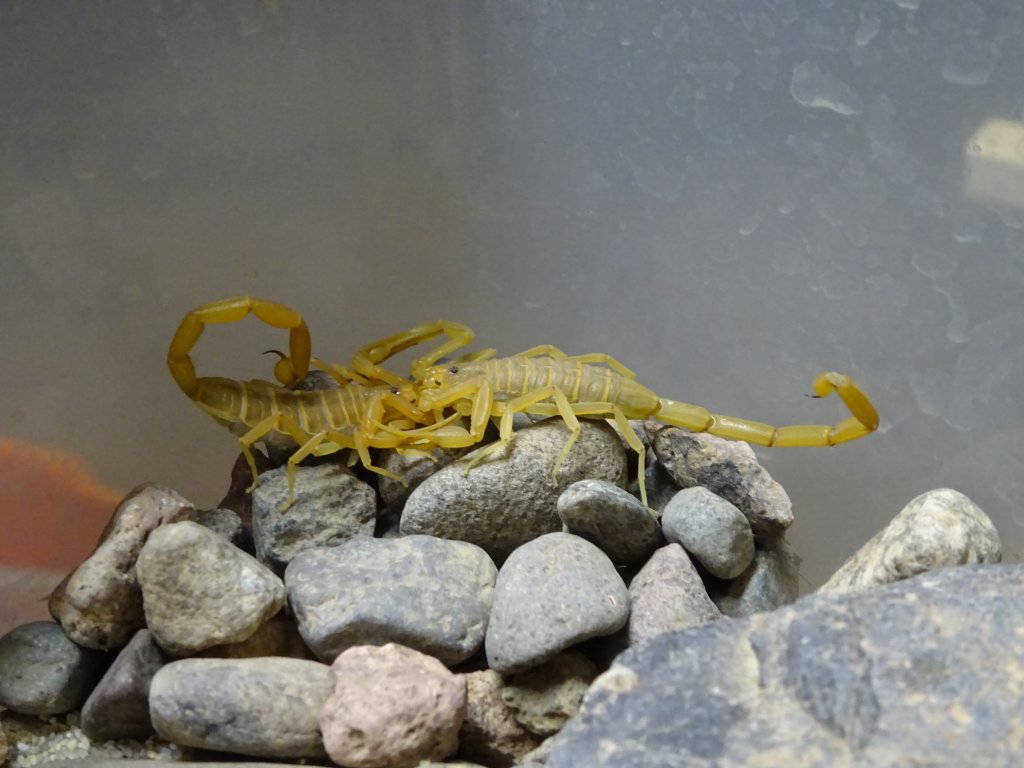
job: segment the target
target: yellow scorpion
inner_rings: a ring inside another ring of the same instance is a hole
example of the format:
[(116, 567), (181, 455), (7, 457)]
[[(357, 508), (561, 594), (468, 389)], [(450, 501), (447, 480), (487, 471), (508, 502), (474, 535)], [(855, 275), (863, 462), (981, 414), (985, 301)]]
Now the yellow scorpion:
[(690, 430), (766, 446), (812, 447), (837, 445), (866, 435), (878, 428), (879, 417), (868, 397), (849, 376), (829, 371), (819, 373), (812, 382), (816, 398), (836, 392), (852, 415), (835, 425), (798, 425), (782, 427), (710, 412), (703, 407), (663, 398), (636, 381), (634, 372), (613, 357), (602, 353), (571, 356), (550, 345), (541, 345), (509, 358), (490, 358), (491, 349), (471, 359), (447, 365), (414, 364), (413, 375), (419, 383), (418, 407), (425, 411), (439, 411), (450, 406), (470, 418), (469, 437), (474, 443), (482, 439), (488, 421), (493, 417), (500, 417), (499, 440), (470, 454), (467, 471), (512, 440), (512, 417), (515, 412), (562, 417), (571, 433), (552, 470), (554, 475), (580, 434), (578, 416), (612, 419), (622, 437), (639, 454), (639, 485), (642, 502), (648, 504), (644, 481), (645, 447), (630, 425), (628, 419), (652, 419)]
[[(561, 417), (571, 432), (551, 471), (554, 476), (581, 432), (578, 417), (610, 419), (639, 457), (639, 483), (642, 502), (648, 503), (644, 481), (645, 447), (629, 424), (629, 419), (653, 419), (686, 429), (767, 446), (831, 446), (862, 437), (878, 428), (879, 416), (867, 396), (849, 376), (829, 371), (819, 373), (812, 382), (816, 398), (836, 392), (852, 415), (835, 425), (798, 425), (781, 427), (711, 412), (702, 407), (664, 398), (637, 382), (632, 371), (610, 355), (599, 353), (571, 356), (550, 345), (537, 346), (512, 357), (496, 358), (493, 348), (470, 354), (452, 363), (436, 364), (474, 339), (472, 329), (451, 321), (428, 323), (365, 345), (354, 356), (351, 369), (311, 358), (309, 332), (298, 313), (273, 302), (243, 296), (206, 305), (187, 313), (171, 342), (167, 362), (178, 386), (211, 416), (234, 431), (256, 479), (255, 465), (250, 448), (254, 442), (299, 446), (288, 461), (289, 506), (293, 500), (294, 466), (308, 455), (324, 455), (347, 448), (355, 449), (365, 468), (400, 481), (404, 480), (372, 464), (368, 449), (419, 446), (466, 447), (480, 442), (490, 418), (499, 418), (499, 440), (470, 454), (467, 471), (512, 440), (512, 416), (518, 412)], [(197, 377), (189, 355), (207, 323), (237, 322), (252, 313), (271, 326), (290, 330), (289, 356), (282, 355), (274, 370), (280, 383), (291, 386), (305, 375), (311, 362), (330, 373), (342, 386), (337, 390), (295, 391), (266, 382)], [(380, 365), (393, 355), (443, 334), (449, 339), (412, 363), (411, 382), (385, 370)], [(461, 416), (469, 417), (469, 429), (452, 423)]]
[[(240, 448), (249, 466), (256, 486), (258, 475), (251, 447), (260, 440), (269, 446), (297, 447), (288, 460), (288, 508), (294, 501), (295, 466), (309, 455), (323, 456), (345, 449), (354, 449), (367, 469), (404, 483), (404, 479), (373, 464), (368, 448), (399, 448), (409, 445), (467, 445), (467, 431), (451, 423), (460, 416), (457, 412), (440, 419), (437, 413), (420, 409), (414, 404), (417, 394), (413, 384), (379, 367), (382, 361), (414, 345), (446, 333), (453, 338), (414, 363), (418, 366), (428, 365), (465, 343), (465, 327), (443, 321), (427, 324), (367, 345), (356, 354), (351, 369), (312, 358), (309, 330), (297, 312), (275, 302), (241, 296), (204, 305), (186, 313), (170, 343), (167, 358), (169, 369), (179, 388), (203, 410), (238, 436)], [(281, 355), (275, 366), (275, 376), (282, 385), (292, 386), (307, 374), (311, 362), (326, 371), (341, 385), (336, 389), (298, 391), (260, 380), (242, 381), (219, 377), (198, 378), (190, 353), (208, 324), (239, 322), (251, 313), (268, 325), (290, 331), (289, 355)]]

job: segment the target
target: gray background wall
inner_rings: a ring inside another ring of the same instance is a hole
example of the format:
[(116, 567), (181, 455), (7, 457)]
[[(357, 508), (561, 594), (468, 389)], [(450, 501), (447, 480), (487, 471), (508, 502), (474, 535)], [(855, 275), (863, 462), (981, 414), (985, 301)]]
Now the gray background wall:
[[(66, 448), (84, 457), (107, 483), (126, 488), (148, 478), (172, 485), (202, 505), (217, 502), (236, 449), (232, 438), (190, 405), (165, 372), (166, 345), (183, 312), (200, 303), (241, 293), (277, 299), (303, 312), (320, 356), (343, 362), (366, 340), (427, 320), (448, 316), (474, 326), (481, 344), (510, 352), (541, 343), (614, 354), (666, 396), (773, 423), (836, 420), (844, 415), (838, 403), (805, 399), (813, 375), (823, 367), (852, 372), (875, 399), (884, 420), (878, 435), (831, 450), (760, 451), (764, 463), (793, 497), (797, 520), (791, 536), (815, 585), (916, 494), (939, 485), (963, 490), (997, 521), (1010, 557), (1022, 551), (1024, 200), (1024, 5), (950, 0), (611, 2), (196, 2), (82, 3), (10, 0), (0, 5), (0, 352), (0, 433)], [(208, 332), (195, 354), (202, 374), (267, 376), (265, 348), (283, 346), (283, 337), (252, 322)]]

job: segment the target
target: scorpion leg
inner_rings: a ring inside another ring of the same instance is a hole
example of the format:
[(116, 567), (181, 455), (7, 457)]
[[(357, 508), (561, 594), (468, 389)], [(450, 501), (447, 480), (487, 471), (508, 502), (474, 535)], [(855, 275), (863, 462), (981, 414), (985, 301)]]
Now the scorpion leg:
[(864, 436), (878, 428), (879, 417), (869, 398), (849, 376), (833, 372), (821, 372), (814, 380), (815, 397), (824, 397), (835, 391), (853, 415), (835, 425), (819, 425), (815, 424), (774, 427), (769, 424), (709, 412), (702, 407), (660, 398), (660, 408), (651, 417), (663, 422), (697, 432), (706, 432), (721, 437), (767, 446), (792, 447), (814, 447), (835, 445)]

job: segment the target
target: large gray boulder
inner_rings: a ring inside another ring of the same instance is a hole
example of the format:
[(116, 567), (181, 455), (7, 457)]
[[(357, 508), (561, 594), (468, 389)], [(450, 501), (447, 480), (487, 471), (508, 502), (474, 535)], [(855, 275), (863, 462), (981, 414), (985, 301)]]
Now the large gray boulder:
[(1024, 565), (976, 565), (938, 570), (888, 586), (837, 595), (814, 595), (776, 611), (661, 635), (627, 651), (590, 687), (581, 711), (552, 742), (547, 768), (594, 767), (647, 768), (689, 765), (711, 768), (750, 766), (827, 766), (831, 768), (917, 765), (932, 768), (975, 766), (1014, 766), (1024, 764), (1024, 637)]

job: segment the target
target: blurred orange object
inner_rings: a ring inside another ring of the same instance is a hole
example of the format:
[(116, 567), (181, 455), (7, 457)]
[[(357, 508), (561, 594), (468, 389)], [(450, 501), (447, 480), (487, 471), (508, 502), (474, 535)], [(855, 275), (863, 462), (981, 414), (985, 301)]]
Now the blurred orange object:
[(101, 484), (81, 459), (57, 450), (0, 436), (0, 513), (4, 522), (0, 539), (0, 567), (66, 571), (73, 569), (92, 553), (103, 529), (123, 494)]

